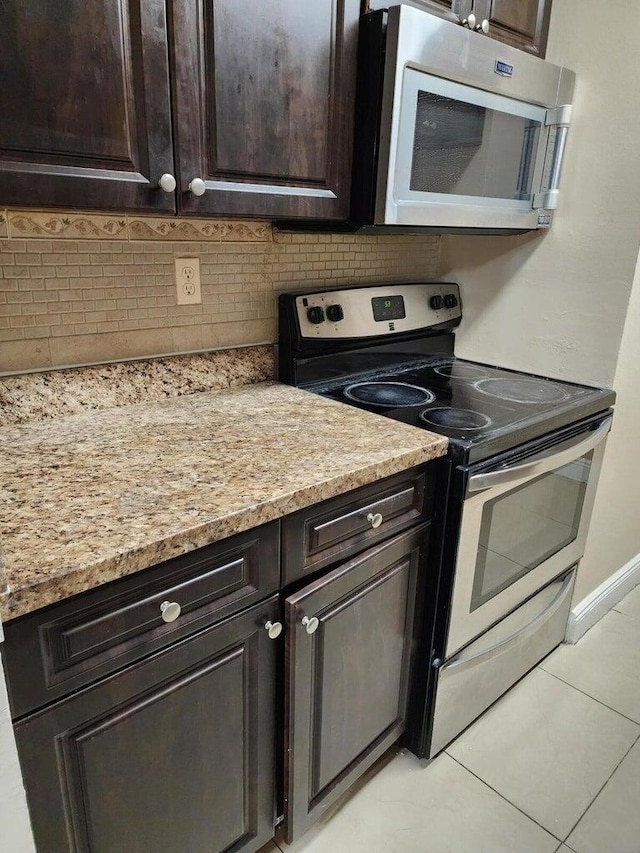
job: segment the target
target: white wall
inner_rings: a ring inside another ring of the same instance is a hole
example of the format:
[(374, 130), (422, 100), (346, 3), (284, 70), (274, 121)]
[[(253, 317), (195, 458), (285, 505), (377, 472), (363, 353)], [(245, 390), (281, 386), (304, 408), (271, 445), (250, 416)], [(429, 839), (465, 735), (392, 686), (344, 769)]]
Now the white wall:
[(639, 255), (614, 384), (618, 397), (615, 409), (615, 416), (594, 508), (594, 513), (585, 555), (580, 567), (576, 597), (577, 602), (592, 590), (591, 581), (602, 580), (640, 553), (640, 456), (637, 451), (640, 434), (640, 259)]
[[(3, 670), (0, 663), (0, 852), (5, 853), (35, 853), (21, 775), (9, 711)], [(0, 642), (2, 630), (0, 625)]]
[[(634, 0), (619, 0), (615, 4), (581, 0), (554, 0), (547, 59), (571, 67), (577, 74), (574, 113), (561, 185), (561, 203), (550, 232), (516, 237), (448, 237), (443, 240), (443, 277), (461, 282), (466, 316), (456, 338), (458, 355), (591, 384), (613, 384), (640, 244), (640, 88), (637, 84), (640, 29), (632, 23), (638, 6)], [(603, 478), (586, 554), (579, 577), (575, 600), (581, 599), (640, 550), (640, 526), (630, 518), (629, 493), (613, 486), (640, 413), (632, 402), (621, 399), (603, 473)], [(636, 321), (631, 310), (617, 380), (621, 398), (636, 393), (625, 361), (638, 351)], [(611, 518), (616, 518), (616, 548), (611, 548)], [(626, 465), (629, 479), (639, 479), (632, 465)]]

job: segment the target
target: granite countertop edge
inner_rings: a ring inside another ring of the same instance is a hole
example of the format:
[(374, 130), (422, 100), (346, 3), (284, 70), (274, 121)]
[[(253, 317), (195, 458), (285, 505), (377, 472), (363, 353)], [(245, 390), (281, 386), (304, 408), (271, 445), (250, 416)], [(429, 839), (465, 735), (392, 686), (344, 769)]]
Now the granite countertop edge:
[[(0, 620), (4, 623), (101, 585), (145, 569), (169, 559), (285, 516), (296, 511), (440, 457), (446, 454), (448, 441), (441, 436), (393, 421), (274, 382), (265, 382), (232, 391), (205, 392), (160, 403), (145, 403), (119, 408), (117, 417), (122, 424), (130, 413), (134, 418), (154, 406), (160, 420), (181, 405), (206, 411), (216, 406), (219, 415), (227, 404), (245, 406), (266, 396), (266, 403), (276, 408), (280, 402), (283, 419), (289, 418), (289, 430), (295, 430), (296, 418), (291, 409), (297, 406), (299, 422), (309, 421), (310, 411), (333, 418), (333, 424), (344, 422), (345, 428), (340, 438), (345, 456), (349, 460), (349, 430), (353, 429), (354, 461), (337, 466), (337, 473), (318, 473), (311, 458), (298, 458), (300, 469), (294, 473), (295, 456), (291, 463), (294, 486), (287, 488), (286, 477), (274, 487), (273, 494), (256, 501), (248, 497), (245, 503), (236, 494), (228, 509), (217, 509), (204, 521), (179, 524), (169, 531), (167, 526), (145, 542), (113, 549), (108, 553), (96, 546), (95, 558), (85, 559), (81, 565), (60, 565), (47, 574), (44, 569), (31, 573), (12, 564), (12, 549), (6, 550), (7, 538), (0, 536), (4, 559), (0, 558)], [(86, 430), (92, 418), (98, 423), (112, 414), (103, 412), (92, 415), (74, 415), (64, 419), (67, 424), (65, 438), (68, 442), (73, 429)], [(32, 435), (35, 443), (43, 424), (30, 424), (1, 430), (14, 439)], [(395, 448), (385, 449), (376, 443), (377, 436), (386, 441), (397, 431), (400, 437)], [(373, 446), (366, 461), (362, 461), (362, 447), (368, 444)], [(17, 476), (25, 474), (25, 455), (23, 451)], [(322, 436), (322, 427), (315, 424), (315, 434)], [(13, 544), (14, 555), (19, 553), (19, 542)], [(364, 429), (369, 431), (371, 438), (364, 438)], [(329, 445), (334, 438), (327, 433)]]

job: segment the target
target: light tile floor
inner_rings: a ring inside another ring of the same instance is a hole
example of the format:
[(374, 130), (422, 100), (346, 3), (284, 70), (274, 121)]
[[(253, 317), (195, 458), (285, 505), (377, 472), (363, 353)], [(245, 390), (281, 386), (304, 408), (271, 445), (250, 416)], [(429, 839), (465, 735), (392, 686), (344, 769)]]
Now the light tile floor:
[(560, 646), (430, 764), (420, 762), (404, 751), (388, 754), (338, 809), (328, 815), (293, 845), (280, 844), (280, 850), (296, 853), (557, 853), (640, 853), (640, 587), (635, 589), (574, 646)]

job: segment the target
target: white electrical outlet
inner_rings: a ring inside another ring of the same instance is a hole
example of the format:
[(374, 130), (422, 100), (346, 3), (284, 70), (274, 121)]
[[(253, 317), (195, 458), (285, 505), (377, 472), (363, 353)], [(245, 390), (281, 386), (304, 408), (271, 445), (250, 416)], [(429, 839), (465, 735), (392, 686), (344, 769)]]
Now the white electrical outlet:
[(199, 258), (175, 258), (176, 285), (177, 289), (177, 304), (181, 305), (190, 304), (198, 304), (202, 302), (201, 292), (200, 271), (200, 263)]

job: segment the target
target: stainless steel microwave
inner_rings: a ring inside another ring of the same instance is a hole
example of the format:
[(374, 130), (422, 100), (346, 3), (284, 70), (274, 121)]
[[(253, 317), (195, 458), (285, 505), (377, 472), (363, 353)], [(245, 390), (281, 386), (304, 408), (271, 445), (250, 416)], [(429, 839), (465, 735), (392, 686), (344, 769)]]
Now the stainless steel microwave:
[(569, 123), (575, 79), (574, 73), (413, 7), (402, 5), (362, 17), (359, 51), (359, 72), (351, 220), (348, 230), (412, 231), (425, 228), (446, 232), (514, 233), (549, 227), (559, 200), (559, 183)]

